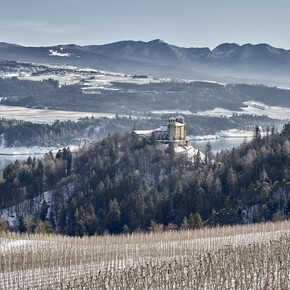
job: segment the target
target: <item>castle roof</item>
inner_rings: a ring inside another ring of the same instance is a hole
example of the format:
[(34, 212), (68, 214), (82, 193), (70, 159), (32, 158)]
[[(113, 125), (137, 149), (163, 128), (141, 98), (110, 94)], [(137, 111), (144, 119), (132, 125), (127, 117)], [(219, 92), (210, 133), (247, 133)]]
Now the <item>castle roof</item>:
[(160, 132), (164, 132), (168, 131), (168, 126), (162, 126), (158, 128), (153, 131)]
[(150, 137), (148, 136), (150, 136), (153, 131), (154, 133), (154, 130), (136, 130), (134, 131), (137, 135), (145, 137), (146, 136)]
[(176, 120), (176, 118), (175, 117), (171, 117), (170, 119), (169, 117), (169, 121)]

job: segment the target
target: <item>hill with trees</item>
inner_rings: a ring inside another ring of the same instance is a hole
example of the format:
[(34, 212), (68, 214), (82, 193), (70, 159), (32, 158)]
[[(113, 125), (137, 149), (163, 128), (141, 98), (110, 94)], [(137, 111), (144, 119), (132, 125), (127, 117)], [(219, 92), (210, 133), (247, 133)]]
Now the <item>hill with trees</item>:
[[(0, 146), (13, 147), (19, 147), (24, 146), (29, 147), (34, 146), (57, 147), (61, 147), (73, 145), (79, 145), (85, 142), (87, 143), (95, 140), (99, 140), (107, 136), (116, 132), (123, 133), (130, 131), (136, 128), (140, 130), (144, 130), (157, 128), (163, 124), (167, 124), (168, 120), (171, 116), (170, 114), (157, 115), (153, 114), (149, 117), (143, 118), (124, 117), (116, 115), (114, 119), (105, 117), (99, 118), (83, 118), (76, 121), (56, 121), (51, 124), (35, 123), (18, 120), (14, 120), (0, 119)], [(254, 130), (253, 122), (265, 131), (274, 124), (279, 127), (283, 125), (283, 121), (279, 120), (274, 120), (264, 116), (239, 115), (235, 114), (229, 118), (221, 117), (195, 116), (187, 116), (187, 135), (213, 135), (222, 130), (234, 129), (245, 130)]]
[(156, 144), (154, 137), (149, 140), (141, 139), (133, 132), (121, 134), (117, 133), (102, 140), (88, 144), (74, 154), (68, 149), (60, 150), (55, 156), (51, 153), (45, 155), (44, 160), (30, 159), (22, 163), (17, 161), (3, 170), (0, 181), (0, 206), (3, 220), (12, 218), (15, 223), (11, 226), (20, 231), (35, 231), (41, 224), (45, 231), (54, 231), (69, 235), (102, 234), (106, 232), (114, 233), (142, 231), (154, 228), (197, 228), (207, 225), (239, 224), (284, 219), (289, 216), (290, 202), (290, 122), (284, 126), (280, 134), (273, 130), (262, 137), (258, 126), (251, 142), (245, 142), (239, 147), (213, 156), (209, 145), (205, 153), (207, 158), (204, 163), (197, 154), (194, 164), (183, 155), (176, 155), (170, 150), (165, 150)]
[[(42, 72), (34, 73), (42, 81), (38, 81), (34, 77), (32, 72), (34, 68), (32, 65), (30, 72), (22, 72), (32, 76), (21, 79), (21, 73), (17, 72), (20, 76), (0, 78), (0, 98), (2, 98), (0, 104), (12, 106), (20, 106), (34, 108), (93, 112), (112, 113), (143, 116), (145, 114), (155, 110), (181, 110), (188, 111), (195, 113), (199, 111), (209, 110), (219, 107), (231, 110), (239, 110), (244, 106), (244, 102), (251, 101), (261, 102), (270, 106), (277, 106), (290, 107), (290, 94), (289, 90), (275, 87), (269, 87), (262, 85), (230, 84), (226, 84), (204, 81), (188, 81), (180, 80), (160, 79), (135, 83), (131, 80), (135, 77), (127, 77), (123, 82), (114, 80), (112, 75), (106, 77), (113, 81), (103, 80), (107, 85), (94, 87), (92, 91), (88, 92), (85, 90), (93, 83), (98, 84), (98, 78), (101, 76), (95, 72), (91, 75), (80, 76), (80, 71), (71, 71), (67, 72), (60, 68), (49, 71), (44, 76)], [(72, 84), (60, 84), (58, 80), (63, 74), (70, 80), (67, 75), (72, 74), (78, 81)]]

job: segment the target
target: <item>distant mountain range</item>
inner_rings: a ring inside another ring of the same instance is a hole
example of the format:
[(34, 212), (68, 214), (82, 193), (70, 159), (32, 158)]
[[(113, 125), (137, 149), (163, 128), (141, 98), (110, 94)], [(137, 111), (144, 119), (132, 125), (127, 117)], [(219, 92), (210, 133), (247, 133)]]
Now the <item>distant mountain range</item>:
[(168, 44), (158, 39), (149, 42), (137, 41), (122, 41), (110, 44), (100, 45), (81, 46), (72, 44), (68, 45), (61, 45), (46, 47), (29, 47), (6, 43), (0, 43), (0, 60), (12, 60), (29, 62), (66, 64), (124, 73), (133, 74), (144, 74), (159, 77), (181, 78), (203, 80), (212, 80), (230, 83), (236, 82), (251, 83), (255, 83), (271, 85), (290, 85), (290, 50), (279, 49), (266, 44), (257, 44), (259, 45), (246, 44), (241, 46), (234, 43), (225, 43), (218, 46), (212, 50), (208, 48), (183, 48)]

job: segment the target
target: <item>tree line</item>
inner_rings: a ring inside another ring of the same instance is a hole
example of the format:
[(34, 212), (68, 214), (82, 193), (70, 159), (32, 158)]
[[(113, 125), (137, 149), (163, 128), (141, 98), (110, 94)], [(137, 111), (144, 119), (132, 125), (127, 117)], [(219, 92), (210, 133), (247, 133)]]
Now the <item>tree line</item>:
[(4, 169), (0, 182), (0, 205), (2, 209), (29, 199), (33, 207), (33, 199), (45, 191), (49, 192), (50, 197), (42, 202), (41, 207), (32, 217), (20, 210), (17, 215), (18, 220), (14, 230), (23, 231), (31, 231), (35, 230), (52, 231), (70, 235), (88, 235), (153, 230), (187, 228), (198, 228), (205, 225), (209, 226), (231, 224), (240, 224), (289, 218), (290, 200), (290, 141), (290, 122), (284, 126), (280, 134), (273, 129), (262, 138), (259, 127), (256, 127), (253, 140), (231, 150), (227, 150), (213, 156), (209, 143), (205, 152), (205, 160), (201, 160), (199, 153), (193, 163), (184, 156), (176, 155), (170, 146), (166, 149), (159, 147), (153, 135), (150, 139), (141, 139), (133, 131), (125, 134), (117, 133), (102, 140), (88, 144), (74, 154), (68, 149), (60, 150), (55, 156), (51, 153), (47, 154), (43, 160), (29, 159), (22, 163), (17, 161)]
[[(137, 115), (154, 110), (189, 110), (194, 113), (200, 111), (208, 110), (220, 107), (231, 110), (238, 110), (243, 106), (243, 102), (254, 100), (258, 102), (263, 102), (269, 105), (278, 105), (282, 104), (290, 108), (289, 91), (272, 87), (257, 85), (233, 84), (223, 85), (215, 83), (201, 82), (184, 82), (178, 81), (152, 82), (145, 84), (139, 84), (128, 82), (111, 82), (111, 89), (96, 89), (96, 92), (88, 94), (84, 93), (82, 89), (82, 81), (80, 80), (78, 84), (59, 86), (58, 81), (51, 79), (39, 81), (24, 80), (13, 77), (11, 78), (0, 78), (0, 91), (1, 103), (6, 105), (45, 108), (63, 110), (116, 113), (129, 114), (135, 111)], [(57, 75), (58, 71), (48, 71), (48, 73)], [(40, 71), (35, 74), (41, 74)]]
[[(134, 128), (141, 130), (154, 129), (168, 123), (169, 114), (158, 116), (150, 113), (147, 118), (140, 118), (124, 117), (116, 115), (115, 118), (105, 118), (107, 117), (98, 118), (90, 117), (82, 118), (77, 121), (56, 121), (51, 124), (42, 124), (16, 120), (0, 119), (0, 145), (10, 147), (29, 146), (54, 146), (58, 147), (63, 146), (74, 145), (95, 140), (99, 140), (107, 136), (116, 132), (122, 133), (130, 131)], [(187, 116), (187, 135), (201, 135), (214, 134), (219, 131), (236, 128), (243, 129), (250, 129), (254, 123), (265, 128), (273, 124), (273, 120), (266, 117), (256, 117), (248, 115), (239, 115), (235, 114), (230, 118), (226, 118), (199, 116)], [(276, 121), (278, 126), (281, 122)]]

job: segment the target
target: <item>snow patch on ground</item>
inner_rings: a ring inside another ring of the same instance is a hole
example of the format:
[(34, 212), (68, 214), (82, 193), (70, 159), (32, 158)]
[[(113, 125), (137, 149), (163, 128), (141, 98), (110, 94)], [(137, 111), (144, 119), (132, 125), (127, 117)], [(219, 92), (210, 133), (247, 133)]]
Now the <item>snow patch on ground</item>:
[(206, 83), (217, 84), (222, 86), (226, 86), (228, 84), (221, 82), (214, 81), (208, 80), (182, 80), (182, 82), (189, 83), (193, 82), (202, 83)]
[(49, 206), (47, 216), (49, 216), (52, 207), (58, 204), (64, 200), (68, 200), (70, 194), (73, 190), (73, 184), (70, 184), (58, 189), (61, 194), (61, 198), (55, 196), (55, 191), (46, 191), (30, 200), (28, 199), (23, 201), (8, 208), (0, 210), (0, 219), (8, 223), (11, 228), (16, 228), (19, 218), (28, 215), (34, 216), (38, 214), (42, 205), (44, 199)]
[(232, 129), (228, 130), (221, 130), (220, 132), (216, 133), (218, 139), (219, 138), (252, 138), (254, 134), (254, 132), (252, 131), (243, 130), (235, 129)]
[(200, 111), (196, 113), (194, 113), (188, 110), (178, 110), (180, 109), (172, 110), (154, 110), (149, 112), (152, 114), (160, 114), (158, 115), (167, 114), (173, 114), (194, 115), (198, 116), (219, 117), (225, 117), (230, 118), (234, 114), (244, 114), (256, 116), (266, 116), (272, 119), (281, 120), (286, 120), (290, 118), (290, 108), (286, 107), (278, 106), (269, 106), (263, 103), (254, 101), (242, 102), (246, 107), (241, 107), (239, 111), (230, 110), (225, 108), (217, 107), (211, 110)]
[(47, 191), (34, 198), (32, 199), (34, 200), (26, 200), (22, 202), (11, 207), (0, 210), (0, 219), (6, 221), (9, 225), (9, 226), (13, 228), (17, 225), (18, 221), (19, 218), (28, 214), (33, 215), (39, 212), (41, 206), (43, 201), (45, 200), (50, 206), (52, 198), (52, 193), (51, 191)]
[(151, 135), (155, 130), (135, 130), (135, 133), (141, 137), (147, 137)]
[(191, 146), (179, 146), (174, 149), (176, 154), (186, 154), (189, 160), (193, 162), (194, 164), (195, 160), (196, 157), (198, 153), (198, 150), (200, 154), (201, 161), (203, 161), (205, 160), (205, 156), (204, 153), (203, 153), (197, 149)]
[[(24, 147), (6, 147), (1, 145), (0, 148), (0, 155), (44, 155), (44, 154), (49, 152), (52, 151), (52, 153), (56, 153), (61, 149), (64, 147), (40, 147), (41, 146)], [(78, 151), (77, 150), (81, 147), (77, 145), (67, 145), (69, 146), (65, 146), (66, 148), (69, 147), (72, 152)]]
[[(0, 70), (0, 77), (7, 78), (16, 77), (23, 80), (40, 81), (51, 79), (58, 81), (60, 86), (77, 84), (80, 85), (84, 93), (93, 94), (99, 93), (103, 90), (120, 90), (119, 88), (113, 87), (112, 83), (116, 82), (138, 84), (144, 84), (166, 82), (172, 81), (172, 79), (166, 78), (156, 78), (148, 76), (137, 76), (98, 70), (87, 68), (82, 69), (75, 66), (38, 64), (33, 63), (31, 67), (20, 66), (15, 68), (10, 68), (10, 70)], [(60, 52), (50, 49), (50, 56), (67, 57), (71, 57), (71, 53), (64, 53), (62, 48)]]
[(191, 140), (196, 140), (200, 141), (209, 140), (215, 140), (221, 138), (217, 135), (204, 135), (200, 136), (196, 135), (190, 135), (187, 137)]
[(42, 155), (50, 151), (54, 152), (58, 150), (60, 148), (52, 147), (42, 147), (38, 146), (26, 147), (10, 147), (0, 146), (0, 155)]
[[(197, 149), (192, 146), (181, 146), (181, 145), (174, 148), (174, 151), (176, 155), (186, 155), (188, 159), (189, 160), (194, 163), (195, 161), (195, 159), (199, 151), (200, 155), (201, 161), (205, 161), (205, 157), (204, 153), (203, 153)], [(160, 150), (164, 150), (168, 149), (169, 144), (159, 143), (155, 146)]]
[[(65, 121), (69, 120), (73, 121), (77, 121), (81, 118), (89, 117), (100, 118), (105, 117), (110, 119), (115, 118), (116, 115), (111, 113), (101, 113), (89, 112), (67, 111), (57, 110), (35, 109), (27, 108), (23, 107), (13, 106), (0, 105), (0, 118), (11, 119), (16, 119), (25, 121), (29, 121), (35, 123), (52, 123), (57, 120), (61, 121)], [(128, 115), (118, 115), (121, 117), (131, 117)]]
[[(64, 57), (71, 57), (71, 54), (69, 53), (63, 53), (56, 51), (55, 51), (51, 49), (51, 50), (48, 51), (50, 52), (49, 56), (53, 56)], [(63, 48), (60, 49), (63, 50)]]
[(188, 110), (181, 110), (178, 109), (174, 110), (154, 110), (149, 112), (149, 113), (154, 114), (160, 114), (158, 115), (165, 114), (171, 114), (176, 115), (174, 114), (190, 115), (194, 115), (193, 113)]
[(254, 101), (253, 100), (251, 101), (243, 102), (243, 104), (247, 107), (242, 107), (240, 111), (234, 111), (222, 108), (217, 107), (212, 110), (201, 111), (196, 113), (195, 115), (203, 116), (218, 117), (231, 117), (234, 113), (239, 114), (245, 114), (257, 116), (266, 116), (272, 119), (281, 120), (285, 120), (290, 118), (290, 108), (286, 107), (276, 106), (269, 106), (263, 103)]
[(232, 116), (234, 112), (230, 110), (218, 107), (217, 107), (212, 110), (200, 111), (195, 114), (196, 115), (201, 116), (218, 117), (228, 117), (228, 118)]

